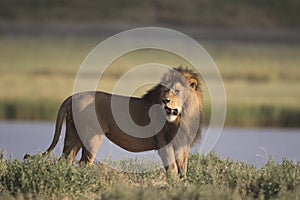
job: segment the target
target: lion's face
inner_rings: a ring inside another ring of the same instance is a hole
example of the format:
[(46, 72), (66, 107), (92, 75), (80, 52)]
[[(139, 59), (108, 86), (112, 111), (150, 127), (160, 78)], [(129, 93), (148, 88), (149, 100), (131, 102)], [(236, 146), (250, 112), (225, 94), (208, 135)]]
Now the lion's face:
[(180, 114), (181, 114), (184, 103), (185, 96), (184, 95), (185, 91), (185, 87), (181, 85), (182, 84), (178, 82), (176, 83), (172, 83), (164, 87), (163, 86), (162, 101), (162, 106), (166, 113), (166, 120), (169, 122), (174, 122)]

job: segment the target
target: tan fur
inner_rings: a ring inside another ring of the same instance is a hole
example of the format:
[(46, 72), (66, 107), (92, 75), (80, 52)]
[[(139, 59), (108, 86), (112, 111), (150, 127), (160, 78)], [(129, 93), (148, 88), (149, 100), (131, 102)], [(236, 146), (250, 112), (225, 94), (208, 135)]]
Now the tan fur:
[[(52, 143), (48, 149), (44, 154), (47, 154), (53, 150), (57, 143), (60, 135), (63, 119), (66, 118), (66, 134), (64, 144), (63, 155), (72, 163), (79, 150), (82, 148), (82, 154), (81, 161), (91, 165), (95, 158), (96, 153), (102, 141), (104, 135), (115, 144), (131, 152), (139, 152), (151, 150), (157, 150), (167, 171), (172, 173), (184, 175), (187, 170), (187, 163), (190, 146), (197, 142), (200, 138), (201, 132), (202, 110), (202, 96), (197, 74), (186, 68), (179, 67), (174, 69), (164, 75), (161, 80), (161, 84), (156, 85), (141, 98), (130, 98), (129, 105), (130, 116), (135, 123), (141, 126), (145, 126), (150, 123), (150, 118), (148, 114), (150, 107), (155, 104), (159, 104), (165, 106), (161, 101), (167, 98), (171, 101), (166, 105), (172, 109), (178, 109), (180, 112), (177, 117), (173, 122), (166, 122), (161, 130), (157, 133), (149, 137), (140, 138), (129, 135), (122, 131), (115, 122), (111, 109), (111, 98), (121, 99), (126, 97), (100, 92), (83, 92), (72, 96), (66, 99), (60, 108), (57, 117), (55, 134)], [(97, 129), (96, 125), (92, 123), (88, 120), (80, 126), (74, 124), (75, 119), (73, 118), (74, 110), (81, 115), (88, 114), (83, 118), (88, 118), (89, 109), (93, 108), (91, 102), (94, 102), (97, 117), (98, 121), (101, 126), (101, 130)], [(174, 83), (167, 92), (166, 86), (171, 83)], [(179, 93), (175, 95), (175, 89), (180, 89)], [(159, 112), (160, 117), (165, 115)]]

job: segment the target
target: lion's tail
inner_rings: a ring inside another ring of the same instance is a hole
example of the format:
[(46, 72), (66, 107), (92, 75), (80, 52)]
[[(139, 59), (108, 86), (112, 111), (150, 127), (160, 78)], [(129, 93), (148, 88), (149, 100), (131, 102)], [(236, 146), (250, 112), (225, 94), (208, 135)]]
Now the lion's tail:
[(43, 155), (47, 155), (48, 154), (54, 149), (57, 144), (61, 134), (61, 131), (65, 115), (66, 115), (68, 108), (71, 104), (72, 98), (72, 96), (70, 96), (63, 102), (59, 110), (57, 115), (55, 129), (55, 133), (51, 144), (47, 150), (43, 153)]

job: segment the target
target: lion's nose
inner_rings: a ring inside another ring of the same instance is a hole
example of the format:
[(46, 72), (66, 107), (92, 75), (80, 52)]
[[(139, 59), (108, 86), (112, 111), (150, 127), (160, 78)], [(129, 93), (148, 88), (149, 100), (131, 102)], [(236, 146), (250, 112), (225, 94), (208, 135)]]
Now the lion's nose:
[(170, 102), (170, 99), (166, 98), (167, 99), (163, 99), (162, 101), (165, 105), (166, 104)]

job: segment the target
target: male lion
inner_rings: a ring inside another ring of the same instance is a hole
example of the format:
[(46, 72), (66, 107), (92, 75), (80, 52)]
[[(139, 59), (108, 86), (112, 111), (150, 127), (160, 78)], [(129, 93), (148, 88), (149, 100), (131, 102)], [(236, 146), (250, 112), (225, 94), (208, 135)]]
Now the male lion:
[[(167, 171), (173, 174), (185, 175), (187, 170), (187, 163), (190, 147), (200, 139), (202, 115), (202, 96), (198, 74), (186, 68), (179, 67), (170, 70), (161, 78), (161, 82), (150, 90), (141, 98), (136, 98), (110, 94), (98, 91), (83, 92), (70, 96), (64, 101), (59, 110), (57, 117), (54, 137), (51, 145), (44, 154), (47, 154), (53, 150), (59, 139), (64, 118), (66, 117), (66, 133), (64, 142), (63, 155), (72, 163), (79, 150), (82, 148), (82, 156), (80, 161), (91, 165), (104, 136), (105, 136), (114, 143), (128, 151), (135, 152), (139, 152), (151, 150), (157, 150)], [(119, 125), (115, 117), (119, 119), (123, 125), (134, 123), (141, 128), (148, 125), (148, 129), (132, 134)], [(127, 113), (124, 104), (127, 100), (129, 107), (129, 113)], [(157, 123), (158, 128), (152, 124), (152, 120)], [(155, 105), (158, 106), (151, 111), (151, 107)], [(112, 106), (113, 99), (116, 103), (113, 104), (118, 108)], [(92, 119), (95, 116), (96, 120)]]

